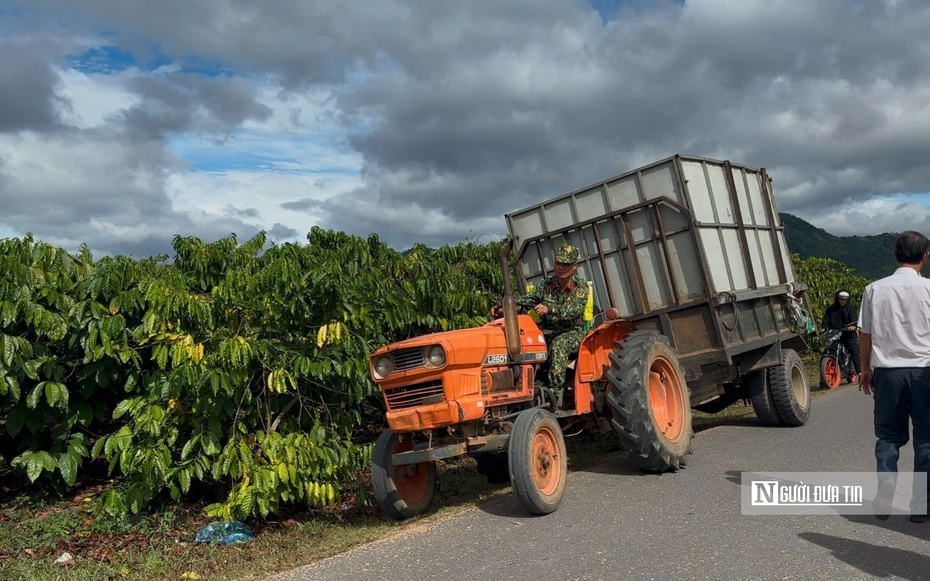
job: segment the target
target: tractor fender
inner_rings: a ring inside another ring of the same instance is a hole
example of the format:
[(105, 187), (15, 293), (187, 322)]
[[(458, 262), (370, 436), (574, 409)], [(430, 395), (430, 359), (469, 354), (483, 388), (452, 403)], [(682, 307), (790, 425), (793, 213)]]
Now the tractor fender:
[(630, 321), (625, 319), (607, 320), (591, 329), (582, 340), (580, 345), (575, 368), (575, 383), (576, 389), (582, 387), (582, 384), (605, 380), (607, 371), (612, 367), (609, 355), (614, 351), (615, 343), (621, 341), (630, 333), (636, 331), (636, 326)]

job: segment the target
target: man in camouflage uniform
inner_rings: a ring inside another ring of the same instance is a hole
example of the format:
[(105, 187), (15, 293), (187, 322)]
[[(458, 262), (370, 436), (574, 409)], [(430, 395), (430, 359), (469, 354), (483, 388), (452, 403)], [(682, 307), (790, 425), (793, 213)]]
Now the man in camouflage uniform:
[(524, 295), (516, 298), (516, 302), (520, 306), (533, 309), (540, 317), (539, 327), (546, 339), (549, 351), (550, 365), (548, 376), (550, 390), (561, 390), (565, 381), (569, 355), (577, 351), (584, 336), (584, 312), (588, 299), (588, 287), (586, 281), (576, 275), (577, 262), (579, 253), (577, 248), (567, 244), (560, 247), (555, 254), (555, 274), (545, 279)]

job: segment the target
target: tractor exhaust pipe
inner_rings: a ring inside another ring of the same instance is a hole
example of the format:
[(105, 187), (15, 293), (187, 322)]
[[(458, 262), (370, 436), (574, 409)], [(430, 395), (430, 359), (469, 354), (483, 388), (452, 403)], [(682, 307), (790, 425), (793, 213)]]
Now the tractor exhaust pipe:
[(522, 360), (522, 354), (521, 343), (517, 318), (517, 306), (512, 291), (510, 278), (508, 257), (513, 246), (513, 242), (511, 239), (503, 248), (501, 252), (501, 265), (502, 269), (504, 286), (503, 306), (504, 329), (507, 349), (511, 359), (518, 362)]

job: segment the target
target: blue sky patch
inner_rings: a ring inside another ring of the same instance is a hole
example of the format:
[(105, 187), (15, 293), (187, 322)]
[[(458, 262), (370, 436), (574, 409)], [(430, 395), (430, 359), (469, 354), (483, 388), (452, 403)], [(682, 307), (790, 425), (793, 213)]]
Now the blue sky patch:
[(170, 63), (169, 59), (162, 57), (158, 57), (147, 62), (139, 62), (132, 53), (114, 46), (102, 46), (91, 48), (78, 55), (72, 55), (70, 59), (71, 67), (86, 74), (110, 74), (117, 73), (132, 67), (137, 67), (144, 70), (152, 70)]
[(149, 58), (140, 59), (130, 51), (113, 45), (107, 45), (91, 48), (78, 55), (70, 55), (69, 59), (71, 67), (86, 74), (114, 74), (131, 67), (135, 67), (143, 71), (153, 71), (161, 67), (177, 63), (181, 72), (190, 73), (211, 77), (233, 74), (233, 70), (220, 62), (204, 59), (191, 55), (172, 58), (164, 54), (153, 46), (149, 52)]
[[(598, 12), (604, 25), (616, 18), (621, 8), (630, 9), (637, 12), (655, 7), (656, 2), (652, 0), (589, 0), (590, 5)], [(685, 5), (685, 0), (664, 0), (669, 3), (681, 5)]]
[(169, 142), (169, 148), (173, 153), (189, 162), (191, 171), (217, 172), (234, 171), (271, 171), (284, 174), (318, 174), (322, 173), (359, 176), (359, 167), (336, 162), (347, 161), (344, 156), (335, 153), (329, 138), (323, 135), (289, 134), (285, 135), (269, 132), (239, 129), (224, 141), (212, 138), (187, 134), (173, 136)]

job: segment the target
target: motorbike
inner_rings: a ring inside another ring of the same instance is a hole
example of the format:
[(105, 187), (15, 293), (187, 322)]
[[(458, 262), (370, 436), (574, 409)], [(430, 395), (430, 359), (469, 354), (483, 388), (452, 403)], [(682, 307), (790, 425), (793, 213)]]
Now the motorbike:
[(843, 379), (851, 382), (857, 377), (850, 352), (841, 341), (843, 331), (838, 329), (826, 329), (824, 332), (826, 344), (820, 360), (820, 370), (821, 384), (829, 389), (833, 389), (839, 386)]

